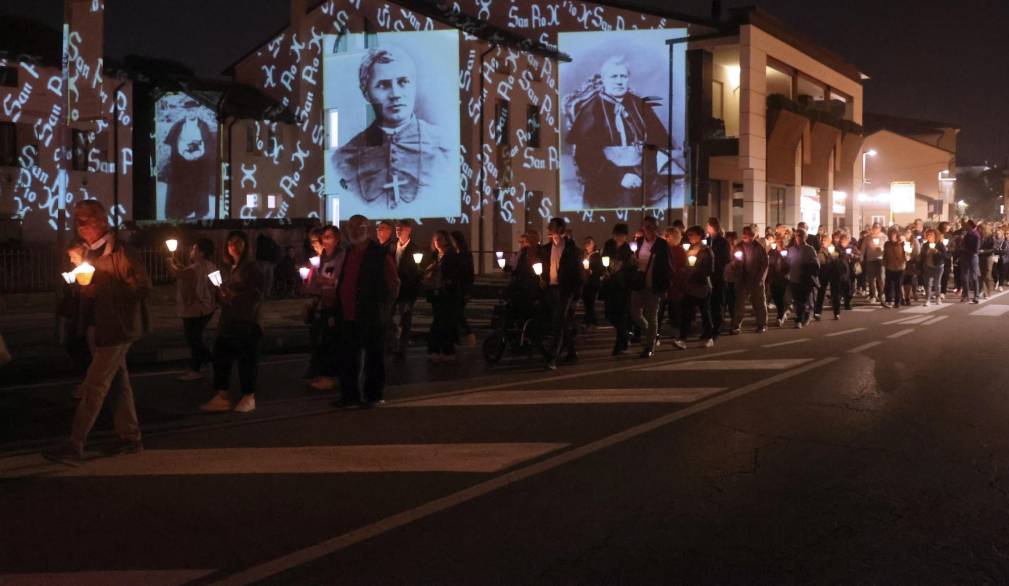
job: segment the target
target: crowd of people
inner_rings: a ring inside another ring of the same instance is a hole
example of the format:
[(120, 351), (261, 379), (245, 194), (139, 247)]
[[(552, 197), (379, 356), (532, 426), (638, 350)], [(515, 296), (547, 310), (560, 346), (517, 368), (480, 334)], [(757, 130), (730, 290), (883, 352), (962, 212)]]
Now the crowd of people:
[[(844, 230), (808, 232), (807, 225), (767, 227), (762, 236), (755, 225), (725, 233), (716, 217), (688, 229), (680, 220), (661, 230), (655, 217), (645, 217), (633, 234), (627, 224), (617, 224), (601, 248), (591, 236), (578, 245), (564, 218), (551, 218), (545, 244), (535, 230), (521, 234), (518, 250), (498, 263), (509, 276), (505, 292), (510, 318), (537, 325), (545, 367), (577, 361), (578, 330), (599, 325), (598, 302), (615, 333), (612, 355), (621, 355), (639, 343), (641, 359), (653, 357), (667, 324), (672, 346), (683, 351), (696, 336), (702, 347), (712, 348), (722, 334), (740, 335), (748, 304), (752, 309), (755, 333), (766, 332), (772, 310), (778, 327), (802, 328), (822, 318), (826, 301), (835, 321), (860, 298), (887, 308), (944, 302), (949, 292), (973, 303), (1005, 286), (1009, 271), (1009, 243), (1001, 226), (964, 221), (883, 227), (876, 223), (855, 235)], [(414, 242), (412, 221), (380, 222), (376, 226), (358, 214), (347, 221), (345, 230), (330, 224), (308, 234), (313, 256), (300, 272), (311, 351), (306, 381), (318, 391), (338, 391), (338, 407), (373, 408), (384, 403), (386, 355), (401, 359), (410, 345), (415, 304), (423, 296), (431, 305), (432, 319), (427, 338), (427, 360), (436, 365), (454, 363), (458, 343), (476, 344), (464, 312), (474, 284), (473, 256), (461, 231), (436, 230), (427, 247)], [(90, 431), (109, 393), (115, 397), (114, 424), (118, 440), (105, 450), (115, 454), (143, 450), (126, 360), (127, 351), (148, 327), (146, 303), (152, 284), (136, 252), (110, 228), (105, 209), (96, 201), (81, 201), (73, 211), (78, 239), (66, 251), (76, 273), (86, 266), (88, 278), (68, 281), (60, 307), (67, 348), (87, 372), (74, 397), (79, 399), (69, 439), (44, 455), (58, 461), (81, 458)], [(263, 324), (260, 314), (270, 278), (243, 231), (228, 234), (222, 268), (215, 265), (214, 243), (204, 238), (191, 244), (184, 262), (173, 255), (170, 262), (176, 277), (178, 311), (192, 359), (181, 380), (200, 380), (205, 365), (212, 365), (213, 395), (200, 407), (204, 412), (254, 412)], [(204, 341), (206, 327), (220, 313), (213, 350)], [(231, 373), (237, 363), (239, 393), (231, 393)], [(583, 324), (576, 321), (580, 302)]]

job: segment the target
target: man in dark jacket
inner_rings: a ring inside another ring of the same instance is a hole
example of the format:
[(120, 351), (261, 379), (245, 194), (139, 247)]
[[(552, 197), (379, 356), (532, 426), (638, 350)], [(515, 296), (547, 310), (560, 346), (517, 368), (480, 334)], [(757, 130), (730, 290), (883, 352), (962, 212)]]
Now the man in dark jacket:
[(755, 241), (755, 235), (751, 226), (745, 226), (742, 231), (742, 241), (734, 255), (734, 262), (736, 266), (736, 292), (735, 307), (733, 315), (732, 331), (734, 335), (740, 333), (746, 303), (749, 299), (756, 318), (757, 333), (764, 333), (767, 328), (767, 305), (765, 285), (768, 269), (768, 257), (765, 248)]
[(566, 221), (562, 218), (551, 218), (548, 227), (549, 242), (543, 246), (540, 256), (543, 262), (541, 278), (541, 284), (546, 290), (545, 300), (551, 316), (551, 340), (544, 349), (547, 369), (554, 370), (560, 353), (564, 349), (566, 362), (574, 362), (577, 358), (574, 345), (575, 327), (572, 310), (582, 287), (583, 273), (578, 246), (565, 235)]
[(671, 279), (671, 260), (667, 242), (658, 236), (658, 226), (655, 217), (648, 216), (643, 220), (642, 227), (643, 236), (637, 242), (635, 257), (636, 270), (632, 277), (631, 314), (641, 330), (643, 349), (640, 356), (644, 358), (651, 358), (654, 354), (654, 348), (657, 341), (659, 306), (669, 288)]
[(145, 333), (146, 319), (144, 303), (151, 289), (151, 283), (142, 261), (132, 248), (118, 239), (116, 233), (110, 230), (105, 207), (95, 200), (85, 200), (78, 203), (74, 215), (77, 232), (87, 247), (83, 260), (94, 268), (89, 284), (81, 286), (82, 317), (88, 330), (93, 333), (95, 347), (88, 370), (81, 388), (82, 397), (75, 414), (70, 438), (58, 447), (43, 454), (48, 460), (65, 462), (82, 459), (84, 445), (110, 391), (117, 395), (113, 421), (118, 440), (110, 449), (110, 453), (134, 453), (142, 450), (141, 437), (126, 360), (129, 347)]
[(712, 217), (707, 222), (706, 231), (708, 239), (708, 245), (713, 261), (712, 287), (710, 299), (713, 334), (713, 339), (717, 340), (721, 332), (724, 320), (724, 310), (726, 302), (726, 292), (727, 288), (724, 276), (724, 270), (731, 260), (731, 253), (728, 241), (724, 236), (718, 218)]
[(961, 267), (962, 289), (962, 301), (966, 301), (971, 295), (973, 289), (972, 303), (979, 303), (980, 275), (979, 255), (981, 247), (981, 237), (976, 228), (976, 223), (968, 219), (959, 250), (959, 262)]
[(632, 260), (633, 254), (627, 240), (629, 231), (627, 224), (619, 223), (613, 227), (612, 237), (604, 245), (602, 255), (604, 259), (608, 259), (604, 277), (601, 284), (601, 290), (604, 301), (604, 309), (607, 320), (614, 326), (616, 336), (612, 355), (620, 355), (628, 349), (630, 324), (629, 301), (630, 296), (627, 288), (626, 277), (633, 269)]
[[(393, 257), (374, 240), (369, 239), (369, 221), (364, 216), (354, 215), (348, 221), (347, 230), (351, 244), (345, 255), (336, 294), (341, 336), (341, 371), (340, 376), (341, 406), (352, 406), (360, 403), (367, 408), (382, 405), (385, 378), (384, 357), (384, 340), (393, 301), (398, 297), (400, 282)], [(363, 404), (360, 377), (363, 356)]]
[(414, 254), (423, 254), (420, 248), (412, 239), (413, 222), (407, 218), (398, 222), (396, 229), (396, 236), (390, 247), (395, 263), (400, 283), (399, 295), (394, 304), (391, 325), (393, 352), (397, 357), (402, 357), (408, 345), (412, 324), (412, 313), (419, 294), (422, 275), (420, 262), (415, 259)]

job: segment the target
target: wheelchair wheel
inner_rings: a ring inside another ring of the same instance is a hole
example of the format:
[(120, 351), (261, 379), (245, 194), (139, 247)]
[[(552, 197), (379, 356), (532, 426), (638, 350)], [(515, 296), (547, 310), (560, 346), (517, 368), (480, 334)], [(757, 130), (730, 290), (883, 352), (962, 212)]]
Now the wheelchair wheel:
[(504, 354), (506, 349), (506, 341), (503, 335), (497, 332), (493, 332), (482, 342), (482, 351), (484, 359), (487, 364), (492, 366), (500, 361)]

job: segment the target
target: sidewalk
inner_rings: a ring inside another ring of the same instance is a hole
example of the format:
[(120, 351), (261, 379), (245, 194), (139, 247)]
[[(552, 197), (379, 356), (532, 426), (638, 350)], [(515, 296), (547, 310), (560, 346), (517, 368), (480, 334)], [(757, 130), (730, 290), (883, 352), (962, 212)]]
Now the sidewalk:
[[(8, 295), (0, 300), (0, 330), (13, 357), (13, 362), (0, 369), (0, 387), (75, 375), (74, 367), (66, 353), (57, 342), (58, 326), (53, 314), (55, 303), (53, 294)], [(184, 340), (181, 321), (175, 314), (174, 285), (156, 287), (149, 303), (151, 332), (131, 348), (128, 358), (131, 369), (146, 370), (168, 366), (181, 366), (188, 358), (188, 350)], [(301, 319), (301, 309), (306, 300), (302, 298), (267, 300), (262, 307), (264, 334), (262, 349), (266, 355), (304, 352), (308, 350), (308, 329)], [(475, 330), (487, 328), (491, 311), (503, 282), (500, 277), (480, 277), (474, 288), (474, 298), (467, 309), (467, 316)], [(426, 336), (431, 320), (431, 307), (425, 300), (419, 300), (414, 313), (413, 336), (418, 342)], [(216, 315), (208, 327), (206, 338), (211, 341), (216, 333), (217, 321)]]

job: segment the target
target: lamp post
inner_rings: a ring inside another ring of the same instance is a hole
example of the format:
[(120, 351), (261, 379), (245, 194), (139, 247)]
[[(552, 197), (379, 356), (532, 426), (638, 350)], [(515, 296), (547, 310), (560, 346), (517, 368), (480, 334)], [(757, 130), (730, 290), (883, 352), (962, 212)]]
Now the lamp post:
[[(862, 192), (864, 195), (867, 191), (871, 180), (867, 177), (868, 161), (869, 157), (876, 157), (878, 153), (875, 149), (870, 149), (862, 153)], [(859, 226), (864, 225), (864, 219), (860, 214), (859, 221)], [(861, 208), (858, 209), (861, 213)]]

